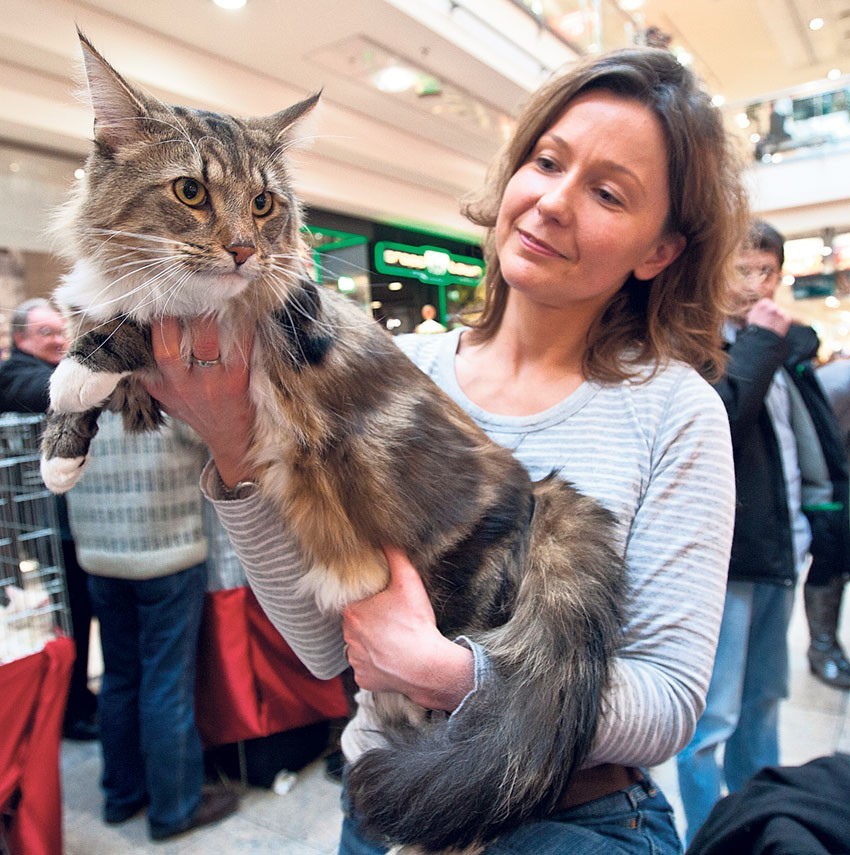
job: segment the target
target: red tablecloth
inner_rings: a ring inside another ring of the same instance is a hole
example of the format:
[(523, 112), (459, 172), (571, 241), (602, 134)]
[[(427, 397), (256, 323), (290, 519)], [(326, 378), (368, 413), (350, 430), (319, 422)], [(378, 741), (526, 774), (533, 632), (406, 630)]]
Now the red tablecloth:
[(270, 622), (250, 589), (243, 587), (207, 593), (199, 645), (196, 700), (196, 719), (205, 747), (209, 748), (277, 733), (328, 719), (340, 718), (348, 716), (348, 707), (340, 678), (320, 680), (312, 676)]
[(62, 812), (60, 766), (60, 750), (62, 726), (75, 650), (73, 640), (61, 637), (48, 643), (42, 651), (19, 660), (0, 666), (0, 810), (5, 810), (18, 790), (21, 798), (13, 813), (8, 839), (11, 852), (29, 855), (59, 855), (62, 851)]

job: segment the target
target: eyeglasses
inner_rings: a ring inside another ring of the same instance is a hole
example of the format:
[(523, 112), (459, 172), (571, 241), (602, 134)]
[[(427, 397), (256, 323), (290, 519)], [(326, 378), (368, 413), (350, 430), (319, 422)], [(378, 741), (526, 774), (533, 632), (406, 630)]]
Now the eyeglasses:
[(742, 265), (736, 267), (737, 273), (740, 278), (762, 284), (768, 280), (779, 276), (779, 272), (775, 267), (768, 265), (757, 267), (753, 267)]
[(53, 328), (45, 326), (34, 329), (33, 334), (41, 338), (60, 337), (64, 338), (66, 334), (64, 328)]

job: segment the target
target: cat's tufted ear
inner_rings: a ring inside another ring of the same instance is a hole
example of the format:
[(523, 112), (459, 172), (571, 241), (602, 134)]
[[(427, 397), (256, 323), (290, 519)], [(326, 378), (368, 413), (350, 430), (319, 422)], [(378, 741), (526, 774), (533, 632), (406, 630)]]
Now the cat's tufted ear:
[(149, 115), (147, 107), (148, 99), (132, 87), (100, 54), (82, 32), (78, 29), (90, 99), (95, 116), (94, 123), (95, 140), (110, 152), (122, 145), (142, 137), (145, 124), (141, 120)]
[(267, 121), (272, 127), (278, 137), (291, 133), (298, 124), (303, 121), (316, 105), (323, 91), (319, 90), (305, 99), (293, 105), (286, 109), (268, 117)]

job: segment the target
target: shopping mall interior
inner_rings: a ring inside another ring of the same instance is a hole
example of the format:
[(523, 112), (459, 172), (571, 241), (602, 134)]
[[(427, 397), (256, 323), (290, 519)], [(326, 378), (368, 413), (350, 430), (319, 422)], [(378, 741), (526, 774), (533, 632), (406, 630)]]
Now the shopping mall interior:
[[(0, 17), (0, 328), (5, 336), (10, 310), (26, 297), (49, 295), (67, 269), (50, 228), (55, 213), (84, 175), (93, 119), (83, 91), (77, 26), (126, 78), (166, 102), (243, 116), (271, 114), (321, 89), (321, 101), (293, 154), (295, 185), (304, 204), (316, 275), (321, 284), (349, 293), (393, 333), (411, 331), (425, 303), (437, 305), (440, 320), (448, 325), (475, 308), (483, 234), (460, 213), (460, 200), (480, 187), (523, 102), (548, 76), (585, 55), (638, 43), (670, 50), (699, 74), (739, 145), (753, 212), (776, 226), (786, 237), (786, 263), (778, 300), (797, 320), (814, 325), (821, 339), (821, 360), (850, 355), (850, 0), (346, 0), (4, 0)], [(335, 852), (339, 827), (338, 786), (325, 778), (321, 761), (309, 765), (286, 794), (250, 787), (238, 816), (170, 845), (148, 844), (142, 819), (109, 829), (100, 822), (97, 744), (65, 742), (62, 751), (66, 855), (124, 852), (282, 852), (294, 855)], [(798, 606), (792, 627), (792, 694), (782, 713), (783, 760), (794, 764), (837, 750), (850, 751), (848, 695), (816, 683), (805, 667), (806, 632)], [(675, 768), (669, 763), (655, 771), (678, 811)], [(90, 667), (96, 684), (100, 667), (95, 650)]]
[(310, 140), (295, 154), (297, 188), (306, 205), (323, 283), (349, 290), (393, 332), (410, 331), (423, 303), (434, 303), (449, 322), (475, 302), (473, 279), (407, 268), (380, 269), (380, 242), (392, 241), (421, 256), (427, 247), (473, 265), (482, 234), (461, 215), (459, 201), (482, 185), (487, 168), (525, 99), (548, 75), (586, 53), (648, 41), (665, 45), (698, 72), (741, 143), (753, 209), (787, 236), (785, 279), (779, 297), (798, 318), (815, 324), (823, 340), (822, 358), (850, 349), (850, 119), (848, 113), (850, 10), (845, 0), (710, 0), (682, 3), (671, 0), (362, 0), (305, 4), (291, 0), (250, 0), (240, 9), (222, 9), (211, 0), (184, 0), (178, 10), (170, 0), (86, 0), (5, 0), (0, 39), (0, 312), (22, 297), (49, 292), (63, 271), (50, 242), (50, 216), (80, 176), (92, 131), (91, 111), (80, 97), (80, 52), (75, 25), (130, 79), (165, 101), (239, 115), (267, 115), (321, 89), (321, 106), (304, 132)]

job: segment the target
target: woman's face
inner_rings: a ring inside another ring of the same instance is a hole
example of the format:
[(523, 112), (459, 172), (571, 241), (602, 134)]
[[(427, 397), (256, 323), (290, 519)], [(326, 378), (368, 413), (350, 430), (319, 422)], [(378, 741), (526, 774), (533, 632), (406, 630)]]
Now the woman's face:
[(668, 168), (666, 146), (660, 123), (650, 110), (638, 102), (603, 90), (578, 96), (540, 138), (530, 156), (507, 183), (496, 222), (496, 243), (502, 274), (511, 288), (532, 300), (559, 309), (579, 303), (599, 312), (633, 272), (638, 279), (651, 279), (673, 261), (686, 245), (683, 236), (664, 233), (669, 203)]

